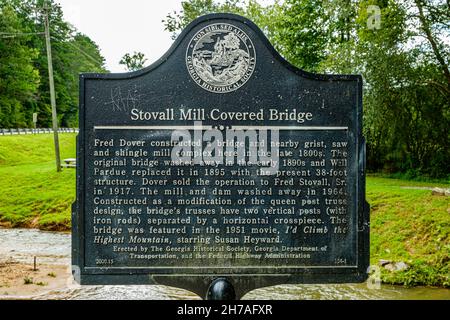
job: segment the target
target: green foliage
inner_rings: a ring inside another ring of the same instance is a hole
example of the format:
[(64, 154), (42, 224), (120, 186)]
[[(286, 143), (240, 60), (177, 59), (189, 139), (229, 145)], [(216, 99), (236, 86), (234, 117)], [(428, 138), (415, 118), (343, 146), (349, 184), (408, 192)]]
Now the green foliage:
[[(413, 186), (431, 187), (437, 184), (411, 182), (407, 181), (374, 177), (369, 177), (367, 184), (367, 197), (371, 207), (371, 264), (377, 265), (380, 259), (396, 262), (402, 261), (408, 264), (408, 269), (401, 271), (389, 271), (383, 268), (381, 275), (384, 283), (401, 284), (408, 286), (419, 285), (436, 285), (450, 287), (450, 217), (447, 211), (450, 203), (449, 198), (445, 196), (432, 195), (430, 190), (423, 190), (407, 188)], [(438, 184), (448, 188), (449, 184)]]
[[(77, 126), (77, 121), (79, 72), (105, 72), (104, 59), (101, 55), (98, 47), (91, 39), (80, 33), (63, 19), (63, 13), (61, 7), (52, 0), (0, 0), (0, 51), (0, 127), (12, 128), (17, 127), (32, 127), (32, 113), (38, 112), (38, 127), (51, 127), (51, 113), (46, 46), (43, 34), (44, 29), (43, 18), (47, 11), (43, 9), (45, 1), (48, 6), (56, 96), (58, 118), (60, 126)], [(1, 35), (9, 32), (8, 38)]]
[(39, 74), (37, 69), (33, 66), (33, 61), (37, 56), (37, 51), (27, 46), (27, 36), (15, 37), (13, 35), (19, 33), (27, 33), (30, 31), (16, 13), (11, 5), (0, 6), (0, 112), (0, 127), (23, 126), (28, 126), (31, 122), (28, 111), (26, 108), (33, 100), (39, 84)]
[[(304, 70), (321, 73), (363, 74), (364, 80), (364, 134), (367, 140), (368, 160), (368, 169), (373, 171), (396, 172), (415, 172), (418, 176), (445, 177), (450, 176), (450, 113), (449, 32), (450, 11), (445, 0), (294, 0), (276, 1), (273, 5), (263, 6), (254, 1), (237, 1), (189, 0), (182, 3), (183, 11), (169, 14), (165, 22), (166, 29), (176, 33), (198, 16), (212, 12), (229, 12), (241, 14), (253, 20), (265, 33), (279, 52), (291, 63)], [(380, 25), (374, 25), (375, 13), (372, 6), (380, 10)]]
[(243, 14), (242, 6), (244, 2), (243, 0), (226, 0), (220, 3), (212, 0), (191, 0), (187, 1), (182, 1), (182, 11), (180, 12), (175, 11), (168, 14), (165, 20), (163, 21), (165, 29), (173, 33), (173, 38), (175, 39), (179, 31), (186, 27), (189, 23), (200, 16), (211, 13), (226, 12), (230, 13)]
[[(9, 166), (13, 167), (28, 164), (33, 164), (43, 162), (52, 162), (55, 158), (53, 139), (53, 135), (47, 134), (41, 134), (37, 135), (2, 136), (0, 147), (0, 167), (5, 166)], [(75, 156), (73, 136), (72, 134), (60, 134), (60, 150), (62, 158), (74, 158)]]
[(415, 9), (411, 0), (411, 7), (392, 1), (382, 9), (382, 30), (370, 30), (365, 26), (367, 5), (375, 1), (365, 1), (361, 3), (360, 28), (358, 32), (360, 41), (355, 47), (355, 52), (360, 58), (358, 63), (364, 75), (366, 83), (366, 92), (364, 98), (365, 113), (364, 118), (364, 132), (369, 142), (369, 169), (383, 169), (389, 172), (414, 170), (420, 175), (427, 175), (431, 177), (446, 177), (449, 173), (450, 144), (449, 135), (450, 120), (449, 113), (450, 90), (446, 92), (445, 76), (440, 71), (441, 67), (434, 58), (424, 42), (411, 48), (411, 41), (415, 40), (419, 35), (423, 35), (420, 29), (407, 28), (414, 20), (410, 11)]
[(323, 0), (286, 0), (283, 5), (283, 18), (277, 20), (272, 40), (277, 48), (284, 56), (289, 61), (298, 67), (308, 71), (317, 71), (319, 64), (325, 57), (325, 48), (331, 32), (325, 28), (317, 28), (317, 25), (323, 25), (327, 22), (328, 18), (326, 14)]
[(147, 60), (144, 54), (140, 52), (135, 52), (131, 55), (128, 53), (123, 56), (119, 63), (119, 64), (124, 65), (125, 65), (128, 71), (136, 71), (141, 69), (144, 68), (145, 64)]
[(22, 280), (24, 280), (24, 284), (26, 285), (33, 284), (33, 280), (34, 282), (33, 278), (27, 276)]
[[(44, 135), (10, 136), (0, 137), (0, 222), (6, 222), (12, 226), (30, 226), (50, 230), (67, 230), (70, 225), (71, 214), (70, 207), (75, 198), (75, 169), (64, 169), (61, 173), (57, 173), (55, 169), (53, 142), (53, 136), (49, 134)], [(61, 158), (75, 158), (75, 134), (60, 134)]]
[[(278, 51), (293, 64), (305, 70), (322, 73), (358, 73), (364, 76), (364, 131), (368, 144), (368, 169), (373, 171), (396, 172), (412, 172), (417, 176), (444, 177), (450, 175), (450, 115), (449, 28), (450, 12), (445, 0), (294, 0), (276, 1), (271, 5), (263, 6), (256, 1), (232, 0), (221, 1), (207, 0), (188, 0), (182, 2), (182, 11), (169, 13), (163, 23), (176, 36), (186, 25), (199, 16), (215, 12), (230, 12), (249, 17), (263, 30)], [(0, 0), (0, 123), (0, 127), (23, 127), (31, 125), (31, 114), (38, 111), (38, 126), (47, 127), (51, 126), (51, 115), (45, 42), (43, 36), (42, 8), (45, 0)], [(61, 126), (75, 126), (77, 122), (78, 90), (78, 74), (85, 71), (104, 72), (104, 61), (96, 44), (64, 21), (61, 8), (52, 0), (49, 19), (51, 28), (59, 121)], [(126, 55), (122, 61), (131, 70), (141, 69), (145, 62), (144, 55)], [(380, 9), (381, 25), (373, 29), (368, 22), (373, 19), (372, 5)], [(4, 36), (18, 33), (22, 36)]]
[(264, 6), (253, 0), (246, 1), (244, 0), (227, 0), (223, 1), (203, 0), (191, 0), (187, 1), (182, 1), (182, 9), (179, 13), (175, 11), (168, 14), (165, 20), (163, 20), (165, 29), (173, 33), (173, 39), (175, 39), (181, 30), (187, 26), (191, 22), (200, 16), (212, 13), (231, 13), (241, 15), (247, 17), (253, 21), (270, 37), (276, 29), (276, 25), (280, 7), (277, 0), (273, 6)]

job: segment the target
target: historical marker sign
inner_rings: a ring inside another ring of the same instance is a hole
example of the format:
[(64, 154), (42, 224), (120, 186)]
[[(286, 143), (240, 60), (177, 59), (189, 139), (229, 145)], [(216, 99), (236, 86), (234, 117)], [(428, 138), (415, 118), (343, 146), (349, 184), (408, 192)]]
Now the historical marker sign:
[(297, 69), (283, 60), (253, 23), (237, 15), (215, 14), (199, 18), (188, 26), (165, 56), (147, 69), (127, 74), (82, 74), (80, 80), (80, 132), (78, 138), (77, 198), (73, 218), (73, 261), (75, 278), (82, 284), (166, 284), (187, 288), (203, 296), (210, 282), (218, 277), (226, 277), (236, 288), (238, 297), (253, 288), (282, 283), (331, 283), (364, 281), (369, 263), (369, 221), (364, 178), (365, 151), (362, 133), (362, 81), (359, 75), (315, 75)]

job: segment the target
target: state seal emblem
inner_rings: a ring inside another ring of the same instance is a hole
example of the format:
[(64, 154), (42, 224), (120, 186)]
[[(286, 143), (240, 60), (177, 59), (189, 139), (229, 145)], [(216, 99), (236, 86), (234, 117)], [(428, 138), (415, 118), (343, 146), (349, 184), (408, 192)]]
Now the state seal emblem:
[(201, 87), (206, 90), (215, 93), (226, 93), (234, 91), (240, 88), (247, 82), (254, 72), (256, 61), (256, 53), (252, 42), (246, 33), (239, 28), (233, 25), (225, 23), (216, 23), (207, 26), (198, 31), (190, 41), (186, 54), (186, 63), (188, 71), (193, 80)]

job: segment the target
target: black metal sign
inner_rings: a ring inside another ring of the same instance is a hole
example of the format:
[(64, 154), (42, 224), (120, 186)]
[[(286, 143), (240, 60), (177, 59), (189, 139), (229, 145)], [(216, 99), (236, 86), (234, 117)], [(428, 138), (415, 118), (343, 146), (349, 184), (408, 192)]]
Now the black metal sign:
[(365, 199), (365, 144), (362, 135), (362, 78), (355, 75), (318, 75), (305, 72), (290, 65), (276, 52), (262, 33), (250, 20), (232, 14), (215, 14), (198, 18), (185, 29), (167, 53), (153, 65), (138, 72), (123, 74), (81, 74), (80, 79), (80, 126), (77, 155), (77, 200), (73, 212), (73, 267), (75, 278), (82, 284), (166, 284), (185, 288), (204, 296), (208, 287), (215, 279), (222, 278), (235, 290), (238, 297), (255, 288), (282, 283), (332, 283), (365, 281), (369, 262), (369, 209)]

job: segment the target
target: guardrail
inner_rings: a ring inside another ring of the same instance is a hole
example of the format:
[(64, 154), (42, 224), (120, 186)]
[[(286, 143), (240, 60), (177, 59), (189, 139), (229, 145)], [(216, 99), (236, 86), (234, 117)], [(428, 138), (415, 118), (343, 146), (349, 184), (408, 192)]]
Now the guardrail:
[[(37, 129), (29, 128), (19, 128), (17, 129), (0, 129), (0, 136), (3, 135), (16, 135), (37, 134), (44, 134), (53, 133), (53, 130), (50, 128), (35, 128)], [(58, 131), (60, 133), (78, 133), (79, 129), (77, 128), (59, 128)]]

